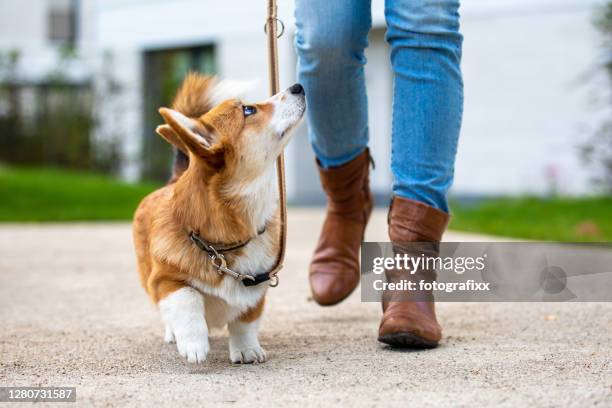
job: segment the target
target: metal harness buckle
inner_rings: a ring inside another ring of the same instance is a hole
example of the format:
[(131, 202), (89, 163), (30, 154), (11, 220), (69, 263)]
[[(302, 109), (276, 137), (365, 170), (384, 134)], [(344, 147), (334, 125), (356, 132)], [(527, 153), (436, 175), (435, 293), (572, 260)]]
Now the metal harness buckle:
[(217, 270), (220, 275), (227, 274), (231, 276), (235, 279), (241, 281), (248, 279), (254, 281), (256, 280), (253, 276), (237, 272), (227, 267), (227, 263), (225, 258), (222, 254), (218, 254), (213, 248), (216, 254), (214, 255), (209, 254), (209, 258), (210, 258), (213, 265)]
[[(207, 243), (200, 238), (194, 231), (189, 234), (191, 241), (195, 243), (197, 247), (206, 252), (212, 264), (220, 275), (226, 274), (232, 277), (236, 280), (243, 282), (247, 286), (251, 286), (255, 284), (258, 279), (254, 276), (237, 272), (227, 267), (227, 262), (225, 256), (217, 250), (214, 246)], [(271, 280), (270, 286), (275, 288), (278, 284), (278, 276), (266, 276), (267, 279), (260, 281)], [(244, 280), (254, 282), (249, 284)]]

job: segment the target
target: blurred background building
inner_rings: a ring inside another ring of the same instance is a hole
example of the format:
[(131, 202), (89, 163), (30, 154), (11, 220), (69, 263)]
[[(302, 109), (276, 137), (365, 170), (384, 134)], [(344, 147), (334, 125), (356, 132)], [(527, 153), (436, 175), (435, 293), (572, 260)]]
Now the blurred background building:
[[(266, 97), (265, 1), (220, 2), (207, 0), (0, 0), (0, 80), (3, 84), (0, 100), (0, 138), (30, 142), (15, 141), (20, 147), (2, 154), (0, 162), (22, 154), (26, 162), (45, 160), (53, 164), (113, 171), (130, 180), (167, 178), (171, 156), (170, 147), (153, 132), (160, 121), (156, 108), (169, 104), (178, 85), (190, 69), (238, 80), (259, 80), (259, 88), (249, 97), (257, 99)], [(464, 0), (462, 4), (462, 31), (465, 37), (463, 63), (466, 105), (453, 194), (457, 197), (532, 194), (590, 194), (598, 190), (591, 180), (590, 170), (581, 160), (581, 147), (611, 113), (600, 104), (606, 76), (602, 63), (601, 35), (592, 24), (596, 0)], [(373, 190), (379, 195), (388, 196), (391, 184), (389, 164), (392, 75), (384, 32), (384, 0), (372, 0), (373, 21), (366, 72), (370, 111), (371, 147), (377, 166), (372, 176)], [(315, 203), (323, 200), (304, 125), (286, 151), (288, 198), (295, 203)], [(279, 44), (281, 86), (295, 83), (296, 57), (293, 47), (293, 0), (279, 0), (279, 13), (287, 28)]]

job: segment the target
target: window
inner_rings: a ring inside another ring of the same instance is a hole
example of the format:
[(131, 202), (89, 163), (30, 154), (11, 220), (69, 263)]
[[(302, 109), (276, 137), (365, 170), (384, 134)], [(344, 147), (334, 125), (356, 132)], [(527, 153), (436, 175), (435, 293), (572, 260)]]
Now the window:
[(60, 44), (74, 45), (76, 38), (76, 24), (78, 0), (48, 0), (48, 37), (50, 41)]

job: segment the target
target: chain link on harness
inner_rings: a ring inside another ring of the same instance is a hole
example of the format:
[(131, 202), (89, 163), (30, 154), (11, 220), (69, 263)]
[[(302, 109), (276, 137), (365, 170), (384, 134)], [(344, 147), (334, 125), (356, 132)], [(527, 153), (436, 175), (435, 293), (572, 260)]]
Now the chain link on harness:
[[(223, 252), (228, 252), (242, 248), (249, 243), (251, 239), (229, 246), (214, 245), (201, 238), (197, 233), (192, 231), (189, 236), (192, 242), (200, 249), (206, 253), (213, 266), (220, 275), (228, 275), (235, 279), (242, 282), (246, 286), (254, 286), (258, 284), (269, 280), (271, 288), (278, 286), (278, 277), (268, 272), (262, 274), (250, 275), (235, 271), (228, 267), (226, 258)], [(263, 234), (266, 230), (265, 228), (258, 232), (258, 235)]]

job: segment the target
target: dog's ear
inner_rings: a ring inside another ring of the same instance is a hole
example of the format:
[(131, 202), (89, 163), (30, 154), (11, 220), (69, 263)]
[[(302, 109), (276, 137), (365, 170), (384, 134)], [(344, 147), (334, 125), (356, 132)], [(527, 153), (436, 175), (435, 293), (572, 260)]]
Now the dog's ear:
[(164, 125), (157, 128), (157, 131), (167, 140), (179, 148), (182, 146), (185, 151), (189, 151), (196, 155), (205, 159), (215, 165), (219, 164), (219, 160), (222, 156), (223, 147), (217, 143), (214, 136), (203, 124), (184, 115), (177, 111), (166, 108), (160, 108), (159, 112), (166, 122), (169, 129)]
[(182, 151), (183, 153), (188, 154), (189, 150), (180, 137), (179, 137), (169, 124), (165, 124), (157, 127), (156, 129), (156, 133), (163, 137), (167, 141), (178, 149)]

